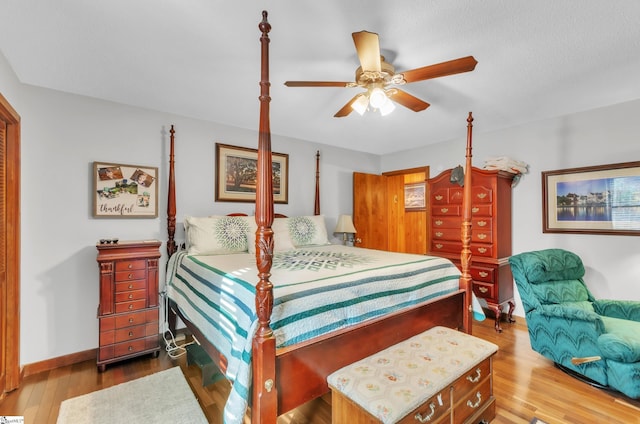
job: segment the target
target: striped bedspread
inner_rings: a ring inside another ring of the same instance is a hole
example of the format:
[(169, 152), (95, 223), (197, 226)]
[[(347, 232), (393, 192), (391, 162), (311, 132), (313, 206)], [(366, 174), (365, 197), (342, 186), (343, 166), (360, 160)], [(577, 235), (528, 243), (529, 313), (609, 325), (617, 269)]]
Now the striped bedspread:
[[(274, 304), (271, 323), (278, 347), (288, 346), (458, 290), (460, 272), (449, 260), (431, 256), (403, 254), (334, 245), (326, 245), (298, 249), (274, 254), (270, 281), (274, 287)], [(241, 423), (250, 397), (251, 342), (257, 323), (254, 300), (258, 272), (255, 263), (255, 256), (247, 253), (215, 256), (189, 256), (180, 251), (171, 258), (167, 275), (167, 295), (176, 302), (181, 313), (201, 330), (207, 338), (228, 360), (227, 377), (233, 382), (232, 391), (225, 407), (224, 419), (226, 423)]]

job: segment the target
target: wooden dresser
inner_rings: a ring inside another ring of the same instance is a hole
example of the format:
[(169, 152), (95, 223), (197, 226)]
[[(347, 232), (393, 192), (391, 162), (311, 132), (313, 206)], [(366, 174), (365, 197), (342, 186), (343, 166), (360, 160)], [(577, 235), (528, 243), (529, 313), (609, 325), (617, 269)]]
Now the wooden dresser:
[(147, 241), (120, 241), (116, 243), (105, 243), (96, 245), (98, 251), (97, 260), (99, 266), (100, 300), (97, 313), (99, 321), (99, 346), (97, 364), (100, 371), (104, 371), (107, 364), (145, 354), (151, 353), (156, 357), (159, 353), (159, 326), (158, 265), (160, 241), (149, 240)]
[[(471, 241), (472, 261), (470, 272), (473, 280), (473, 291), (478, 298), (483, 298), (489, 308), (495, 315), (495, 330), (502, 331), (500, 321), (504, 306), (508, 304), (507, 321), (513, 322), (512, 316), (515, 305), (513, 298), (513, 281), (508, 259), (512, 255), (511, 233), (512, 222), (511, 215), (511, 198), (513, 174), (502, 171), (491, 171), (472, 168), (472, 237)], [(427, 182), (430, 202), (430, 255), (447, 257), (460, 267), (462, 207), (463, 189), (459, 184), (450, 182), (451, 170), (447, 170)]]

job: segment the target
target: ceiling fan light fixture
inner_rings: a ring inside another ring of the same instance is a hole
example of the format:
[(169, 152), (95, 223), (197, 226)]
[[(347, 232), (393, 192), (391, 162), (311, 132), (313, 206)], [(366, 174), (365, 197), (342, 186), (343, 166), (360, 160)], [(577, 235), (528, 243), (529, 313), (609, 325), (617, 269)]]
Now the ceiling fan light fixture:
[(367, 94), (361, 94), (352, 104), (352, 108), (359, 114), (362, 116), (366, 111), (368, 107), (369, 100), (366, 95)]
[(386, 101), (379, 109), (382, 116), (385, 116), (391, 113), (395, 108), (395, 106), (393, 102), (388, 99)]
[(387, 96), (384, 90), (380, 87), (376, 87), (371, 90), (369, 97), (369, 103), (372, 108), (378, 109), (382, 107), (388, 100)]

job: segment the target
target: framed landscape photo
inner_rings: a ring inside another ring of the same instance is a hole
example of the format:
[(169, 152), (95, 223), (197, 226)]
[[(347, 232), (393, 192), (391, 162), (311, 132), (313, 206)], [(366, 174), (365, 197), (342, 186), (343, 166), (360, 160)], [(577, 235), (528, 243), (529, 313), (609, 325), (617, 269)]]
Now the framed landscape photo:
[(580, 233), (626, 235), (640, 235), (640, 161), (542, 172), (543, 210), (543, 233)]
[(93, 169), (93, 216), (99, 218), (156, 218), (158, 214), (158, 194), (157, 181), (158, 171), (156, 167), (100, 162), (93, 162)]
[(423, 182), (419, 183), (405, 184), (404, 189), (404, 206), (406, 211), (421, 211), (426, 209), (426, 184)]
[[(232, 202), (255, 202), (256, 197), (257, 171), (257, 150), (253, 149), (216, 143), (215, 201)], [(272, 159), (273, 197), (275, 203), (288, 204), (288, 154), (272, 152)]]

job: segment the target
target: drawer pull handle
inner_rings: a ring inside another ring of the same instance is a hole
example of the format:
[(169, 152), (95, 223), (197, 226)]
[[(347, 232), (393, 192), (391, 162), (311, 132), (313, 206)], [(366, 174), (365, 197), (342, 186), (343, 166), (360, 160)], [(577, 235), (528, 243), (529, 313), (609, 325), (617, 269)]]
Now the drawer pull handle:
[(443, 244), (437, 244), (435, 245), (437, 249), (441, 249), (443, 248)]
[[(128, 351), (133, 351), (134, 350), (133, 346), (129, 346), (128, 349)], [(468, 403), (470, 402), (469, 400)]]
[(133, 285), (131, 284), (127, 287), (130, 289), (134, 288), (133, 287)]
[(133, 274), (131, 273), (128, 275), (128, 279), (132, 279), (133, 278)]
[(481, 240), (485, 240), (487, 238), (487, 234), (483, 233), (479, 233), (481, 234), (478, 234), (478, 238)]
[(131, 294), (129, 294), (128, 299), (132, 299), (133, 297), (133, 295)]
[(434, 222), (436, 226), (440, 226), (443, 225), (443, 221), (441, 220), (437, 220)]
[(129, 323), (133, 323), (134, 321), (134, 319), (133, 318), (129, 318), (128, 322), (129, 320)]
[(447, 208), (441, 208), (441, 212), (444, 213), (446, 213), (450, 210)]
[(128, 269), (132, 269), (132, 263), (129, 263), (128, 265)]
[(485, 248), (478, 248), (478, 252), (481, 253), (486, 253), (487, 249)]
[(472, 213), (476, 213), (479, 212), (480, 209), (477, 207), (473, 207), (472, 209)]
[(131, 309), (129, 310), (133, 309), (133, 304), (129, 304), (131, 305), (128, 305), (128, 309)]
[(439, 201), (443, 199), (443, 196), (441, 195), (435, 195), (435, 199)]
[(480, 380), (481, 376), (481, 372), (480, 368), (477, 368), (476, 371), (476, 376), (474, 377), (470, 375), (469, 375), (465, 378), (472, 383), (476, 383)]
[(479, 287), (479, 289), (478, 289), (481, 293), (486, 294), (488, 292), (488, 288), (484, 287)]
[(434, 234), (438, 237), (442, 237), (443, 236), (443, 232), (437, 232)]
[(481, 393), (479, 392), (476, 393), (477, 401), (475, 404), (470, 400), (467, 401), (467, 406), (471, 408), (475, 409), (479, 407), (482, 401)]
[(133, 332), (131, 331), (128, 333), (129, 337), (133, 337)]
[(435, 403), (431, 402), (429, 406), (430, 410), (430, 413), (424, 416), (420, 413), (416, 413), (415, 417), (414, 418), (421, 423), (423, 423), (427, 422), (431, 420), (435, 414), (435, 410), (436, 406)]
[(487, 225), (487, 221), (480, 221), (476, 224), (480, 227), (483, 227)]
[(482, 271), (478, 273), (480, 274), (479, 275), (484, 278), (488, 276), (488, 273), (483, 271)]
[(483, 199), (487, 197), (487, 194), (485, 193), (478, 193), (477, 196), (479, 199)]

